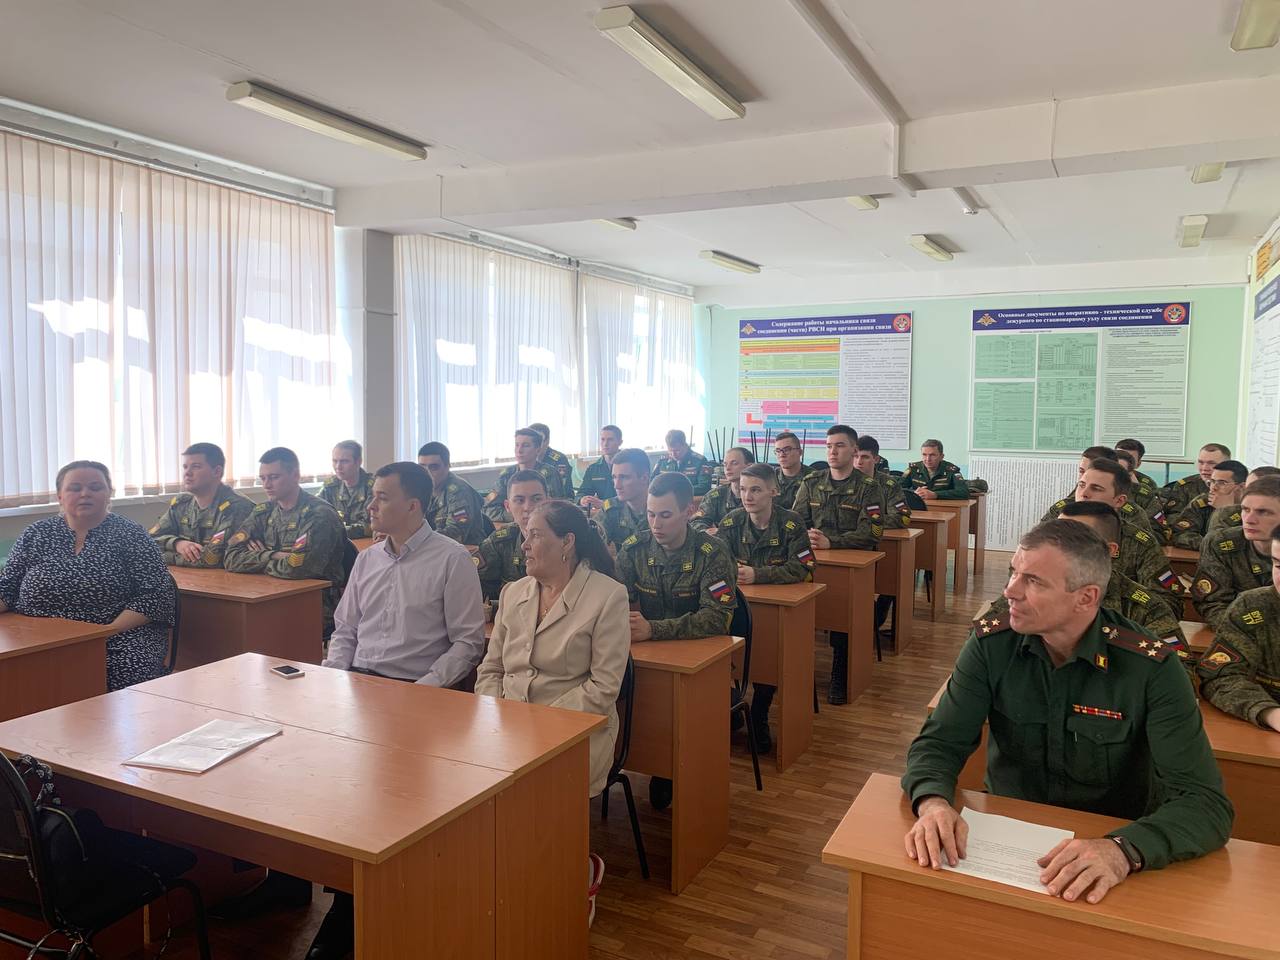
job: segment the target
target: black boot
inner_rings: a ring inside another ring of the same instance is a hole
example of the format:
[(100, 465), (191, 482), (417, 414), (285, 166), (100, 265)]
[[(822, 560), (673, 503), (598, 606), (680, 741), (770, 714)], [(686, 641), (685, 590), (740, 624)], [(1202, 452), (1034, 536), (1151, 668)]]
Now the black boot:
[(776, 687), (764, 684), (755, 684), (751, 707), (752, 729), (758, 752), (767, 753), (773, 748), (773, 744), (768, 723), (768, 715)]
[(828, 703), (832, 705), (845, 705), (848, 701), (848, 697), (846, 680), (848, 648), (848, 637), (844, 634), (838, 641), (834, 633), (832, 639), (832, 668), (828, 696)]
[(673, 796), (673, 784), (671, 780), (654, 776), (650, 778), (649, 791), (650, 801), (653, 808), (659, 811), (667, 809), (671, 804)]
[(257, 885), (242, 895), (223, 901), (209, 911), (211, 916), (224, 920), (246, 920), (271, 910), (284, 909), (299, 909), (310, 904), (312, 896), (312, 882), (277, 870), (270, 870), (265, 878)]
[(306, 955), (306, 960), (342, 960), (350, 955), (354, 949), (354, 904), (353, 895), (335, 890), (333, 902), (313, 940)]

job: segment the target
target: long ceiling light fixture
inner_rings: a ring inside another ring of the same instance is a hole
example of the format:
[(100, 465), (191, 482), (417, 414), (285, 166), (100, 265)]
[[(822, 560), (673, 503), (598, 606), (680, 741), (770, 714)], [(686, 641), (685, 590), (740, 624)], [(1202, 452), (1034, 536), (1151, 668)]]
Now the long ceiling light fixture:
[(1242, 0), (1241, 7), (1230, 43), (1231, 49), (1237, 52), (1274, 47), (1280, 39), (1280, 0)]
[(876, 197), (869, 195), (855, 195), (846, 197), (846, 201), (858, 210), (868, 211), (878, 209), (879, 205), (879, 201)]
[(630, 231), (636, 231), (638, 221), (634, 217), (619, 217), (617, 218), (599, 218), (598, 222), (620, 229)]
[(594, 22), (597, 29), (688, 100), (717, 120), (739, 119), (745, 116), (745, 106), (712, 79), (685, 54), (635, 12), (629, 5), (604, 8), (595, 15)]
[(941, 247), (927, 235), (919, 234), (910, 236), (908, 240), (909, 244), (919, 252), (939, 262), (947, 262), (954, 259), (954, 255), (949, 251)]
[(425, 146), (295, 98), (289, 95), (249, 81), (243, 81), (231, 85), (225, 94), (228, 101), (324, 135), (350, 143), (375, 149), (403, 158), (421, 160), (427, 158), (427, 150)]
[(1179, 236), (1179, 246), (1185, 248), (1197, 247), (1202, 240), (1209, 218), (1205, 215), (1189, 215), (1181, 218)]
[(716, 250), (704, 250), (699, 253), (700, 258), (707, 260), (723, 268), (747, 274), (757, 274), (761, 272), (761, 266), (757, 263)]

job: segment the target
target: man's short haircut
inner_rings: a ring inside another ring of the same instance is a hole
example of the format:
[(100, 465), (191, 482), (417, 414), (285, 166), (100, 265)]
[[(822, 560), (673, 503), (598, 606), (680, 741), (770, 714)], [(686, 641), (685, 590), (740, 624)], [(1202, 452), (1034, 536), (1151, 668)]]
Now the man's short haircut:
[(1280, 540), (1280, 525), (1279, 525), (1273, 529), (1270, 536), (1272, 541)]
[(524, 427), (517, 429), (514, 433), (515, 438), (523, 436), (532, 440), (536, 446), (543, 446), (546, 442), (541, 434), (536, 430), (531, 427)]
[(943, 443), (937, 439), (931, 438), (926, 440), (921, 444), (921, 448), (930, 447), (936, 448), (940, 456), (945, 454)]
[(259, 464), (280, 463), (288, 470), (299, 470), (299, 461), (297, 455), (289, 448), (281, 446), (271, 448), (261, 455)]
[(639, 476), (649, 476), (653, 470), (648, 455), (640, 448), (623, 448), (615, 455), (612, 466), (627, 465), (631, 466)]
[(1227, 459), (1232, 456), (1230, 448), (1223, 444), (1217, 443), (1206, 443), (1199, 450), (1204, 450), (1222, 453)]
[(777, 475), (772, 467), (762, 463), (752, 463), (742, 470), (741, 478), (745, 478), (749, 477), (764, 481), (766, 485), (777, 489)]
[(612, 432), (616, 437), (620, 443), (623, 437), (621, 428), (611, 423), (600, 428), (602, 432)]
[(1104, 594), (1111, 575), (1112, 564), (1108, 544), (1092, 529), (1084, 524), (1059, 518), (1042, 522), (1023, 535), (1019, 542), (1020, 549), (1029, 550), (1051, 546), (1061, 551), (1067, 559), (1066, 587), (1067, 591), (1076, 591), (1088, 585), (1097, 585)]
[(1119, 514), (1111, 505), (1097, 501), (1069, 501), (1061, 511), (1061, 516), (1065, 517), (1096, 520), (1100, 528), (1099, 532), (1108, 542), (1119, 543), (1122, 529)]
[(431, 441), (421, 446), (418, 451), (418, 457), (431, 456), (439, 456), (445, 468), (450, 466), (450, 453), (448, 447), (442, 443), (437, 441)]
[(857, 442), (857, 447), (860, 452), (868, 452), (878, 457), (880, 452), (880, 446), (877, 440), (873, 437), (863, 433), (859, 438)]
[(1247, 487), (1244, 494), (1245, 498), (1252, 496), (1263, 496), (1280, 500), (1280, 476), (1265, 476), (1257, 479)]
[(1115, 495), (1128, 495), (1132, 488), (1133, 483), (1128, 471), (1116, 460), (1102, 457), (1098, 457), (1090, 461), (1087, 469), (1106, 473), (1112, 477)]
[(402, 491), (410, 499), (415, 499), (419, 502), (422, 513), (426, 517), (433, 494), (433, 484), (429, 475), (418, 464), (405, 461), (397, 461), (385, 465), (377, 469), (374, 475), (375, 479), (380, 478), (396, 477)]
[(793, 431), (780, 431), (774, 438), (774, 442), (775, 450), (778, 443), (784, 440), (794, 440), (799, 447), (800, 443), (800, 439)]
[(1136, 470), (1137, 462), (1137, 454), (1131, 450), (1116, 448), (1116, 460), (1127, 469), (1131, 471)]
[(665, 443), (668, 447), (675, 446), (687, 445), (687, 440), (684, 431), (679, 429), (670, 429), (665, 436)]
[(361, 444), (354, 440), (344, 440), (336, 443), (334, 449), (341, 449), (346, 450), (356, 461), (362, 461), (362, 448)]
[(548, 492), (545, 479), (539, 472), (532, 470), (519, 470), (510, 477), (507, 484), (508, 498), (510, 494), (511, 487), (518, 483), (531, 483), (536, 482), (542, 487), (544, 495)]
[(222, 449), (216, 444), (205, 442), (193, 443), (182, 451), (182, 456), (202, 456), (211, 468), (225, 467), (225, 455)]
[(736, 446), (728, 449), (725, 453), (732, 452), (738, 452), (746, 464), (750, 465), (756, 463), (756, 458), (748, 448)]
[(1255, 481), (1263, 477), (1274, 476), (1280, 476), (1280, 467), (1267, 465), (1254, 468), (1250, 473), (1254, 475)]
[(678, 508), (682, 510), (689, 506), (693, 498), (693, 489), (691, 483), (683, 473), (675, 472), (665, 472), (657, 475), (650, 484), (648, 491), (649, 495), (655, 497), (661, 497), (674, 494)]
[(1115, 462), (1117, 458), (1115, 449), (1108, 447), (1099, 445), (1097, 446), (1091, 446), (1082, 451), (1081, 457), (1090, 460), (1105, 459)]
[(538, 432), (541, 436), (543, 445), (549, 443), (550, 437), (550, 429), (546, 424), (540, 423), (529, 423), (529, 428)]
[(1249, 471), (1247, 467), (1242, 463), (1238, 461), (1229, 459), (1220, 462), (1213, 467), (1214, 471), (1231, 471), (1233, 483), (1243, 483), (1247, 479)]
[(825, 432), (828, 437), (835, 435), (843, 435), (849, 440), (850, 444), (856, 447), (859, 436), (855, 429), (845, 424), (835, 424)]
[(1130, 438), (1120, 440), (1114, 445), (1117, 450), (1124, 449), (1131, 450), (1137, 453), (1140, 460), (1145, 456), (1145, 445), (1136, 439)]

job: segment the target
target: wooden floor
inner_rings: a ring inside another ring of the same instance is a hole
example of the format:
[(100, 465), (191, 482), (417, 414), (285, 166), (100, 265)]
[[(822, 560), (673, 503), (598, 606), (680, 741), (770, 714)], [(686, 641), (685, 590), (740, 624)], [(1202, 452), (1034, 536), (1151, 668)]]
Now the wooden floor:
[[(947, 612), (936, 624), (917, 614), (909, 652), (876, 665), (872, 686), (852, 706), (830, 707), (824, 703), (829, 658), (822, 647), (818, 666), (824, 693), (810, 751), (782, 776), (772, 771), (772, 758), (762, 764), (764, 792), (756, 793), (744, 737), (736, 734), (732, 753), (730, 838), (726, 848), (679, 897), (669, 894), (669, 814), (654, 812), (647, 802), (647, 779), (634, 778), (652, 880), (640, 879), (621, 789), (615, 788), (608, 822), (600, 823), (598, 801), (592, 805), (592, 849), (604, 856), (607, 871), (591, 936), (590, 960), (707, 960), (812, 960), (845, 955), (846, 886), (843, 873), (820, 864), (820, 851), (871, 772), (901, 773), (907, 747), (924, 719), (926, 705), (948, 674), (976, 611), (1004, 587), (1010, 555), (988, 550), (985, 572), (970, 579), (968, 595), (948, 598)], [(311, 911), (290, 911), (235, 925), (211, 921), (215, 958), (302, 959), (331, 897), (318, 889)], [(177, 934), (164, 956), (187, 960), (197, 957), (189, 936)], [(917, 610), (924, 609), (923, 588)]]

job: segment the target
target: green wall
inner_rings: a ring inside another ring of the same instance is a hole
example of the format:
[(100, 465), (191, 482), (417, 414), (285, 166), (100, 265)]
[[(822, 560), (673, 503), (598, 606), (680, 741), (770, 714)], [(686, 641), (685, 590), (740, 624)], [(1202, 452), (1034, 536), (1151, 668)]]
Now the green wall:
[[(1099, 292), (1029, 294), (880, 301), (759, 308), (696, 307), (695, 321), (701, 331), (699, 365), (707, 384), (709, 428), (736, 424), (738, 365), (737, 333), (739, 322), (744, 319), (910, 312), (914, 314), (912, 371), (911, 450), (881, 450), (897, 469), (918, 458), (919, 442), (933, 436), (944, 442), (947, 458), (967, 468), (969, 427), (971, 311), (975, 309), (1154, 302), (1190, 300), (1192, 310), (1186, 449), (1189, 459), (1202, 443), (1216, 441), (1235, 447), (1238, 431), (1239, 400), (1236, 387), (1240, 375), (1245, 293), (1243, 286), (1197, 288), (1112, 290)], [(1142, 424), (1134, 423), (1132, 434), (1141, 440)], [(1173, 468), (1174, 477), (1190, 472), (1187, 468)], [(1164, 467), (1153, 468), (1153, 476), (1160, 480)]]

